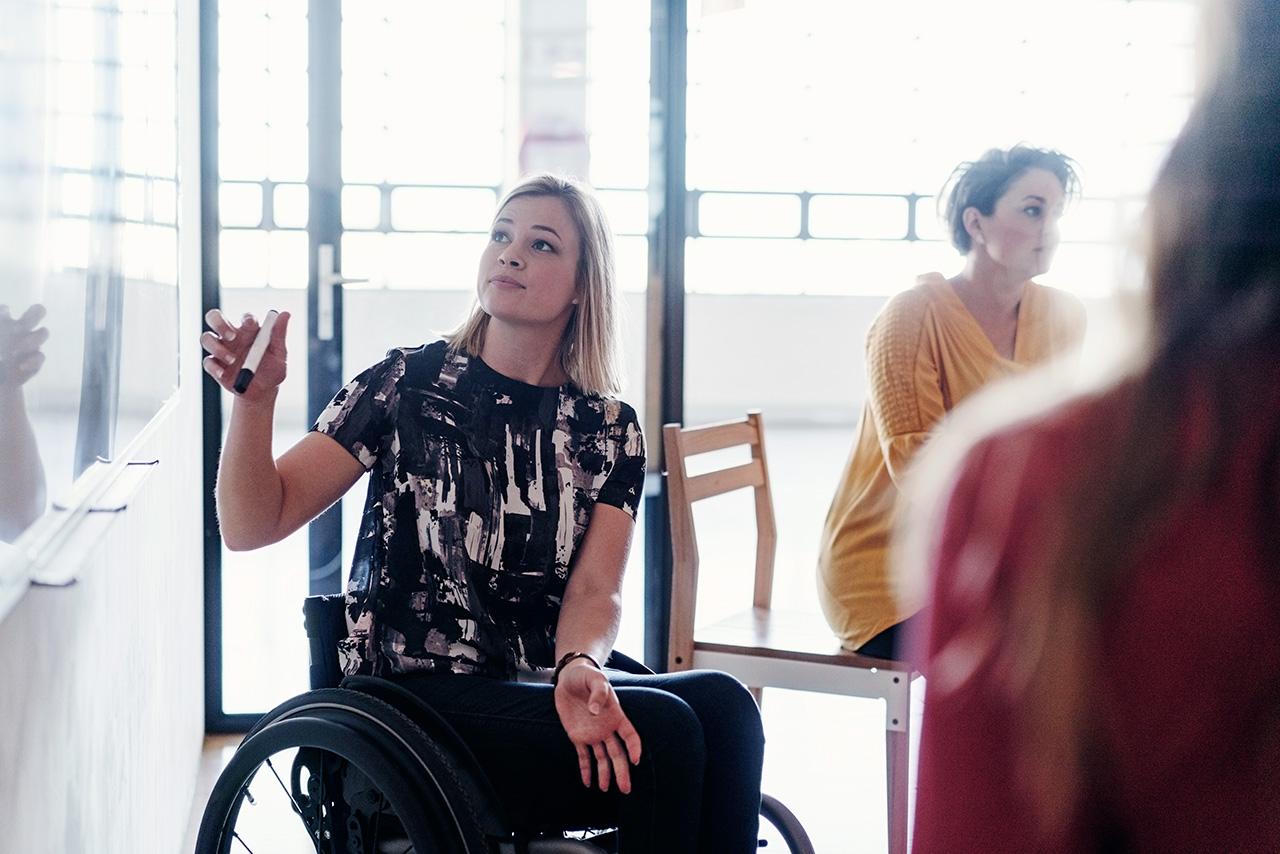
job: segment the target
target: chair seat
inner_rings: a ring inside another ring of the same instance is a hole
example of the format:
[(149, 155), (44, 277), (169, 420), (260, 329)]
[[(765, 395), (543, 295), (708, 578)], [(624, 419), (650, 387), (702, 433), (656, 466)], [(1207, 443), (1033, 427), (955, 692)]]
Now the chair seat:
[(886, 700), (886, 729), (905, 730), (909, 708), (909, 685), (914, 670), (909, 663), (863, 656), (843, 649), (818, 615), (755, 607), (695, 630), (693, 667), (723, 670), (751, 686), (786, 688)]

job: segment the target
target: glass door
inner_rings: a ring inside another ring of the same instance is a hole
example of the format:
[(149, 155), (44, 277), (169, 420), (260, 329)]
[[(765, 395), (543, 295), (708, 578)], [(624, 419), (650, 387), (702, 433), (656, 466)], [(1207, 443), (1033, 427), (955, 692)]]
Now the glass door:
[[(233, 319), (249, 312), (260, 318), (269, 308), (292, 313), (288, 336), (291, 370), (278, 399), (275, 429), (277, 455), (303, 435), (321, 394), (331, 395), (341, 377), (342, 306), (340, 289), (329, 276), (321, 298), (321, 272), (340, 270), (337, 151), (340, 143), (331, 130), (339, 126), (340, 92), (331, 83), (337, 79), (339, 28), (317, 26), (334, 4), (287, 0), (262, 3), (239, 0), (213, 1), (204, 22), (216, 30), (216, 64), (212, 82), (206, 81), (205, 98), (217, 93), (212, 108), (215, 180), (205, 185), (207, 215), (216, 218), (216, 304)], [(224, 550), (211, 518), (206, 563), (217, 565), (205, 595), (215, 601), (206, 640), (210, 674), (207, 686), (210, 728), (238, 729), (280, 699), (307, 689), (307, 652), (300, 611), (303, 598), (310, 593), (339, 591), (340, 511), (336, 506), (309, 528), (273, 546), (245, 554)], [(221, 394), (219, 444), (231, 409), (229, 396)]]
[[(340, 385), (394, 347), (425, 343), (460, 322), (473, 296), (477, 259), (497, 200), (506, 186), (528, 168), (551, 168), (583, 175), (599, 189), (618, 236), (620, 277), (631, 312), (624, 347), (631, 377), (622, 397), (642, 408), (644, 291), (647, 280), (648, 82), (648, 5), (593, 0), (552, 4), (503, 0), (452, 2), (345, 2), (333, 0), (206, 0), (205, 22), (216, 29), (215, 63), (206, 57), (206, 97), (215, 96), (214, 108), (206, 107), (206, 146), (217, 153), (206, 169), (206, 228), (207, 300), (232, 316), (287, 309), (294, 315), (287, 335), (291, 370), (277, 402), (276, 454), (298, 441)], [(366, 488), (364, 481), (305, 531), (267, 549), (235, 554), (222, 548), (210, 510), (206, 547), (207, 635), (209, 729), (239, 730), (282, 699), (307, 689), (308, 652), (300, 612), (305, 595), (341, 591)], [(628, 649), (640, 650), (642, 569), (629, 574)], [(223, 433), (217, 432), (205, 457), (211, 472)], [(218, 393), (223, 432), (231, 400)], [(643, 549), (636, 545), (632, 564), (643, 562)]]

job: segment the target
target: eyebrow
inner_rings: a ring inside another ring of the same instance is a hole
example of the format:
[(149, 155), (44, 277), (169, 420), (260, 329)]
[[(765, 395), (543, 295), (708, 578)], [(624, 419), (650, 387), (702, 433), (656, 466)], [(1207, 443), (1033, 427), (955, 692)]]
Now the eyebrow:
[[(560, 236), (556, 230), (549, 226), (535, 224), (530, 226), (530, 230), (536, 230), (549, 232), (558, 238), (560, 238)], [(495, 223), (505, 223), (513, 225), (515, 224), (512, 219), (505, 217), (500, 217), (495, 220)]]
[(1042, 204), (1047, 204), (1047, 200), (1043, 197), (1034, 194), (1030, 194), (1024, 197), (1023, 202), (1027, 201), (1032, 200), (1036, 201)]

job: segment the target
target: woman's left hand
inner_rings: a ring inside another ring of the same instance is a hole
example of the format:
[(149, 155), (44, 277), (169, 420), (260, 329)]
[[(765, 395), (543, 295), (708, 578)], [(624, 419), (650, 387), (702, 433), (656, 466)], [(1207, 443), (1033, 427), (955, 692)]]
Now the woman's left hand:
[(45, 361), (45, 354), (40, 350), (49, 337), (49, 329), (37, 326), (47, 312), (42, 304), (33, 304), (18, 318), (13, 317), (8, 306), (0, 304), (0, 386), (20, 387), (37, 373)]
[(580, 659), (571, 663), (562, 670), (554, 690), (556, 709), (567, 734), (577, 750), (583, 785), (592, 786), (593, 764), (599, 790), (608, 791), (612, 780), (616, 780), (619, 790), (625, 794), (631, 792), (630, 766), (639, 762), (641, 755), (641, 739), (622, 709), (615, 692), (606, 675), (588, 662)]

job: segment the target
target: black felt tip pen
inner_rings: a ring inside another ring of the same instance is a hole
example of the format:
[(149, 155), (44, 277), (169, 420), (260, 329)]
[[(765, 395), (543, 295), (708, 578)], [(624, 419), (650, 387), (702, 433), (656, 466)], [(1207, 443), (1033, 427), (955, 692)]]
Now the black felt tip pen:
[(273, 328), (278, 315), (277, 310), (269, 310), (265, 316), (258, 332), (252, 344), (241, 369), (237, 376), (233, 386), (235, 392), (242, 394), (247, 390), (269, 344)]

